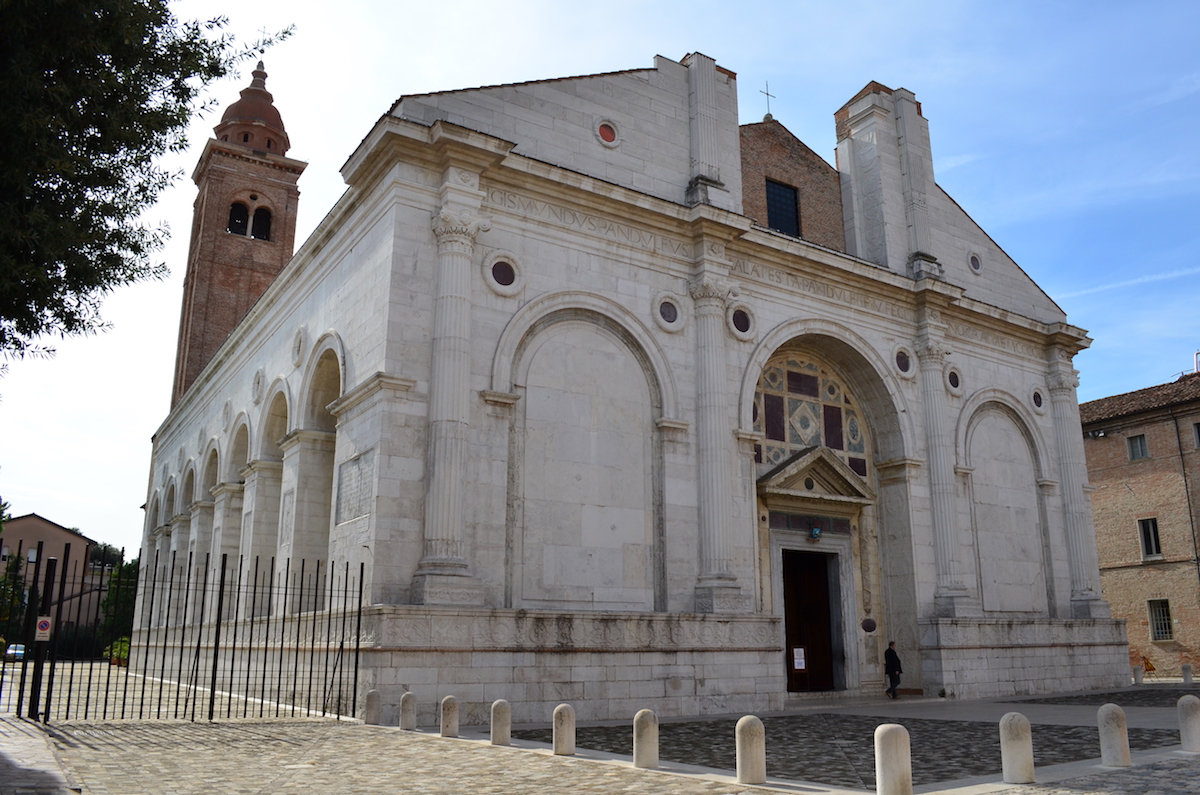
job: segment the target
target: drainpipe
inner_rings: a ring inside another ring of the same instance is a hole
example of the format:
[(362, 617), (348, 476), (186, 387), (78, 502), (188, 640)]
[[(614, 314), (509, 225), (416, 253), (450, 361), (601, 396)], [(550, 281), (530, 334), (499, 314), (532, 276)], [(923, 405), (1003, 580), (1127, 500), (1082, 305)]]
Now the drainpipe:
[[(1197, 570), (1198, 581), (1200, 581), (1200, 548), (1197, 544), (1197, 539), (1195, 519), (1188, 481), (1188, 474), (1182, 446), (1182, 440), (1177, 417), (1172, 408), (1168, 411), (1173, 421), (1177, 443), (1177, 448), (1180, 461), (1190, 528), (1193, 540), (1194, 560)], [(1197, 362), (1200, 363), (1200, 351), (1197, 355)]]

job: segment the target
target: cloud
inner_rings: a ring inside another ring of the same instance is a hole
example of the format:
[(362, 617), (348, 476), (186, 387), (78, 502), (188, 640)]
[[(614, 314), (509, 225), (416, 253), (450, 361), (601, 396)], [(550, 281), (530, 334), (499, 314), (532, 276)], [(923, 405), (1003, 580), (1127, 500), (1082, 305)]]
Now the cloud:
[(1156, 282), (1189, 276), (1200, 275), (1200, 267), (1189, 268), (1177, 270), (1165, 273), (1149, 274), (1133, 279), (1096, 286), (1081, 290), (1068, 293), (1061, 293), (1056, 296), (1062, 298), (1071, 298), (1096, 293), (1113, 289), (1123, 288), (1152, 282)]

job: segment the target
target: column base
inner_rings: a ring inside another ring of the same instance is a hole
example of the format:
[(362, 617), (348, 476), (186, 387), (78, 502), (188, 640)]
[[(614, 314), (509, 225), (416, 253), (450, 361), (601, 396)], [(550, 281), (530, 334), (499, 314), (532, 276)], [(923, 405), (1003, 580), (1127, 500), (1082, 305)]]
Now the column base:
[(934, 596), (934, 616), (941, 618), (983, 617), (982, 604), (980, 600), (965, 593), (948, 593)]
[(484, 606), (484, 588), (482, 582), (472, 576), (447, 574), (428, 573), (414, 575), (411, 590), (411, 600), (413, 604), (454, 606)]
[(1109, 603), (1101, 599), (1093, 597), (1082, 597), (1071, 599), (1071, 617), (1079, 619), (1112, 619), (1111, 609)]
[(749, 613), (751, 608), (751, 601), (749, 595), (742, 594), (740, 586), (732, 584), (727, 585), (711, 585), (697, 586), (695, 590), (695, 613)]

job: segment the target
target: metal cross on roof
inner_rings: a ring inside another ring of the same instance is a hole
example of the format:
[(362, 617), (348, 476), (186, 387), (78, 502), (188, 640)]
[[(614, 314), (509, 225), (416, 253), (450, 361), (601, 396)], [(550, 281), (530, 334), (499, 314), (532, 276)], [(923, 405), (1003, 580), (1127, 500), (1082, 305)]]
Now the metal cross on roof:
[(765, 90), (761, 90), (760, 93), (763, 93), (767, 98), (767, 114), (770, 115), (770, 99), (776, 96), (769, 93), (769, 81), (765, 81)]

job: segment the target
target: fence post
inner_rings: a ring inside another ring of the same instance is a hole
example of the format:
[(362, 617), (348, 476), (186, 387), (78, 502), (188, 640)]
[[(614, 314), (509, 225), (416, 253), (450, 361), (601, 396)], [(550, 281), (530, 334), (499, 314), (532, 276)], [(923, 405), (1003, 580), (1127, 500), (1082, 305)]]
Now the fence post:
[(735, 727), (736, 771), (737, 782), (744, 784), (763, 784), (766, 780), (765, 742), (765, 731), (762, 721), (754, 715), (748, 715), (739, 719)]
[(381, 707), (381, 695), (378, 690), (372, 689), (366, 693), (366, 702), (364, 714), (364, 724), (369, 725), (379, 725), (381, 721), (380, 719)]
[(458, 737), (459, 723), (459, 718), (458, 703), (456, 697), (452, 695), (447, 695), (441, 700), (440, 719), (440, 736), (452, 738)]
[(1003, 781), (1007, 783), (1020, 784), (1034, 783), (1035, 779), (1031, 730), (1030, 723), (1026, 717), (1016, 712), (1010, 712), (1003, 716), (999, 724), (1002, 759)]
[(410, 691), (406, 691), (400, 698), (400, 712), (399, 727), (401, 730), (412, 731), (416, 730), (417, 726), (416, 713), (416, 699), (414, 694)]
[(636, 713), (633, 723), (633, 764), (635, 768), (653, 769), (658, 767), (659, 761), (659, 727), (656, 715), (652, 710), (644, 709)]
[(571, 705), (563, 703), (558, 705), (553, 711), (553, 755), (574, 755), (576, 742), (575, 711)]
[(511, 737), (511, 707), (508, 701), (501, 699), (494, 701), (491, 707), (490, 741), (492, 745), (498, 745), (505, 746), (510, 745)]
[(1180, 739), (1183, 752), (1200, 753), (1200, 698), (1189, 694), (1181, 697), (1177, 703), (1177, 712), (1180, 730)]
[(1100, 739), (1102, 764), (1111, 767), (1127, 767), (1132, 766), (1128, 741), (1126, 718), (1124, 712), (1118, 705), (1110, 703), (1100, 707), (1098, 711), (1098, 724)]
[(874, 734), (874, 741), (877, 795), (912, 795), (913, 790), (912, 777), (910, 736), (906, 728), (898, 724), (884, 724), (877, 727)]

